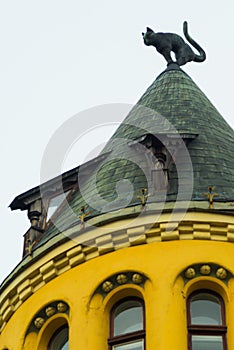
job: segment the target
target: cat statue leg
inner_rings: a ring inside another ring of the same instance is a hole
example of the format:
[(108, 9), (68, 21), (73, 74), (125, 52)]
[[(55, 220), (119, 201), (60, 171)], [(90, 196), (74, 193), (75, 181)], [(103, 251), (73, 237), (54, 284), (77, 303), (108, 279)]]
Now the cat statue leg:
[(176, 63), (180, 66), (184, 65), (189, 62), (194, 61), (195, 57), (195, 54), (191, 48), (188, 44), (184, 43), (183, 47), (182, 45), (179, 51), (175, 53), (176, 57)]
[(168, 65), (172, 63), (174, 63), (174, 62), (171, 56), (171, 50), (168, 48), (164, 48), (166, 49), (162, 49), (160, 53), (163, 55), (167, 62), (167, 66)]

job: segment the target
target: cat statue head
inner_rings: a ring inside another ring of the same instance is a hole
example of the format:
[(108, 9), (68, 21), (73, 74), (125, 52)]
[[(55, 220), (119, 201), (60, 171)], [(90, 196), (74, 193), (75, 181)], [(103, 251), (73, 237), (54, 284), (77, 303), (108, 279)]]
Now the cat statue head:
[(147, 29), (146, 33), (143, 33), (142, 31), (143, 41), (144, 39), (144, 44), (148, 46), (152, 45), (151, 43), (152, 35), (155, 34), (153, 30), (151, 28), (147, 27), (146, 29)]

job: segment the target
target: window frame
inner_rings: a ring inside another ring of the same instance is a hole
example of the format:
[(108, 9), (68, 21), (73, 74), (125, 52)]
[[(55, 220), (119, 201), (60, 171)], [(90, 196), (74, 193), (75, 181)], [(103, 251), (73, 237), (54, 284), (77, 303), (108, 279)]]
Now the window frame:
[[(222, 346), (223, 344), (223, 350), (227, 350), (227, 337), (226, 339), (227, 329), (226, 322), (225, 305), (223, 299), (219, 294), (211, 290), (207, 289), (199, 289), (190, 294), (187, 300), (187, 318), (188, 340), (188, 350), (192, 350), (192, 336), (196, 335), (205, 336), (221, 336), (223, 341)], [(193, 298), (197, 295), (202, 294), (202, 293), (210, 295), (215, 297), (218, 299), (220, 307), (221, 317), (222, 324), (220, 325), (192, 324), (191, 319), (191, 303)]]
[[(61, 213), (63, 209), (65, 204), (71, 199), (75, 191), (77, 190), (78, 186), (76, 185), (71, 185), (64, 187), (62, 191), (60, 190), (48, 193), (43, 201), (43, 218), (42, 229), (47, 230), (57, 218)], [(64, 199), (62, 201), (55, 210), (49, 218), (48, 215), (50, 204), (51, 201), (62, 194), (66, 194), (64, 193), (68, 192)]]
[[(108, 339), (108, 350), (112, 350), (114, 345), (123, 345), (128, 342), (132, 342), (138, 340), (143, 340), (144, 347), (143, 345), (144, 350), (145, 350), (145, 333), (146, 335), (145, 326), (145, 306), (144, 302), (141, 298), (135, 297), (128, 297), (123, 299), (122, 299), (116, 303), (115, 303), (110, 312), (110, 329), (109, 333), (110, 335)], [(128, 301), (136, 301), (140, 303), (142, 308), (142, 330), (135, 331), (124, 334), (114, 336), (115, 316), (115, 311), (119, 306)]]
[(61, 326), (57, 329), (55, 331), (51, 336), (49, 340), (48, 347), (47, 345), (47, 350), (53, 350), (53, 343), (58, 334), (65, 329), (67, 329), (68, 339), (67, 341), (69, 341), (69, 329), (68, 324), (65, 324)]

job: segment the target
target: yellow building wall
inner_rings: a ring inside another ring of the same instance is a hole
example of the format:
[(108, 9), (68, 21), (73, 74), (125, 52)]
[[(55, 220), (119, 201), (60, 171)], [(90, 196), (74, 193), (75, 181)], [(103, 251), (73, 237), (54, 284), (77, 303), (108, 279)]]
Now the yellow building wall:
[[(110, 310), (114, 303), (125, 296), (140, 296), (144, 299), (146, 314), (146, 350), (169, 350), (174, 349), (187, 350), (186, 300), (190, 292), (198, 288), (210, 288), (217, 291), (224, 299), (226, 310), (228, 349), (234, 349), (234, 300), (234, 280), (232, 276), (234, 272), (234, 244), (225, 242), (194, 240), (177, 241), (157, 242), (118, 250), (90, 260), (73, 268), (50, 281), (40, 288), (23, 303), (11, 317), (5, 326), (0, 337), (0, 350), (7, 349), (11, 350), (30, 349), (36, 349), (45, 350), (51, 335), (57, 326), (67, 321), (69, 325), (69, 350), (85, 349), (90, 350), (108, 350), (107, 340), (109, 333), (109, 316)], [(131, 271), (141, 273), (147, 278), (144, 286), (127, 283), (111, 290), (105, 297), (95, 290), (113, 275)], [(26, 336), (27, 329), (39, 310), (52, 302), (60, 299), (69, 305), (69, 314), (59, 313), (48, 318), (36, 335), (33, 331)], [(182, 273), (189, 267), (197, 264), (216, 264), (228, 270), (231, 276), (228, 283), (216, 277), (206, 276), (195, 277), (185, 283)]]

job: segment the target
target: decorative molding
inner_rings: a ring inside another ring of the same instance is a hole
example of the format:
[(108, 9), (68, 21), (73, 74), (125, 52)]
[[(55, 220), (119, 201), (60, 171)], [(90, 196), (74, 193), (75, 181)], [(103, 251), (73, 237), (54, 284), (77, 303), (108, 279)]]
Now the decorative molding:
[(125, 272), (120, 272), (111, 276), (100, 284), (94, 293), (94, 294), (98, 293), (105, 297), (108, 293), (121, 285), (128, 284), (132, 284), (139, 285), (143, 287), (147, 277), (141, 273), (134, 271), (123, 271)]
[(178, 240), (204, 240), (226, 242), (234, 242), (234, 224), (216, 222), (183, 221), (179, 222), (165, 222), (157, 223), (152, 226), (144, 225), (134, 227), (115, 231), (89, 241), (86, 245), (78, 245), (68, 250), (61, 253), (34, 270), (27, 273), (27, 270), (24, 270), (21, 280), (11, 289), (2, 290), (2, 294), (0, 300), (0, 331), (3, 329), (10, 318), (20, 305), (39, 289), (47, 283), (72, 268), (86, 261), (116, 250), (122, 248), (155, 242)]
[(223, 267), (222, 266), (211, 263), (205, 263), (201, 264), (195, 264), (188, 267), (183, 271), (182, 275), (185, 284), (190, 280), (199, 277), (204, 276), (208, 276), (212, 277), (217, 278), (221, 280), (227, 284), (227, 283), (232, 276), (233, 278), (233, 275), (228, 270)]
[(60, 314), (62, 313), (69, 314), (69, 306), (63, 301), (56, 301), (54, 302), (49, 304), (44, 307), (35, 315), (28, 328), (26, 335), (29, 333), (34, 332), (38, 333), (47, 320), (52, 316), (56, 314)]

